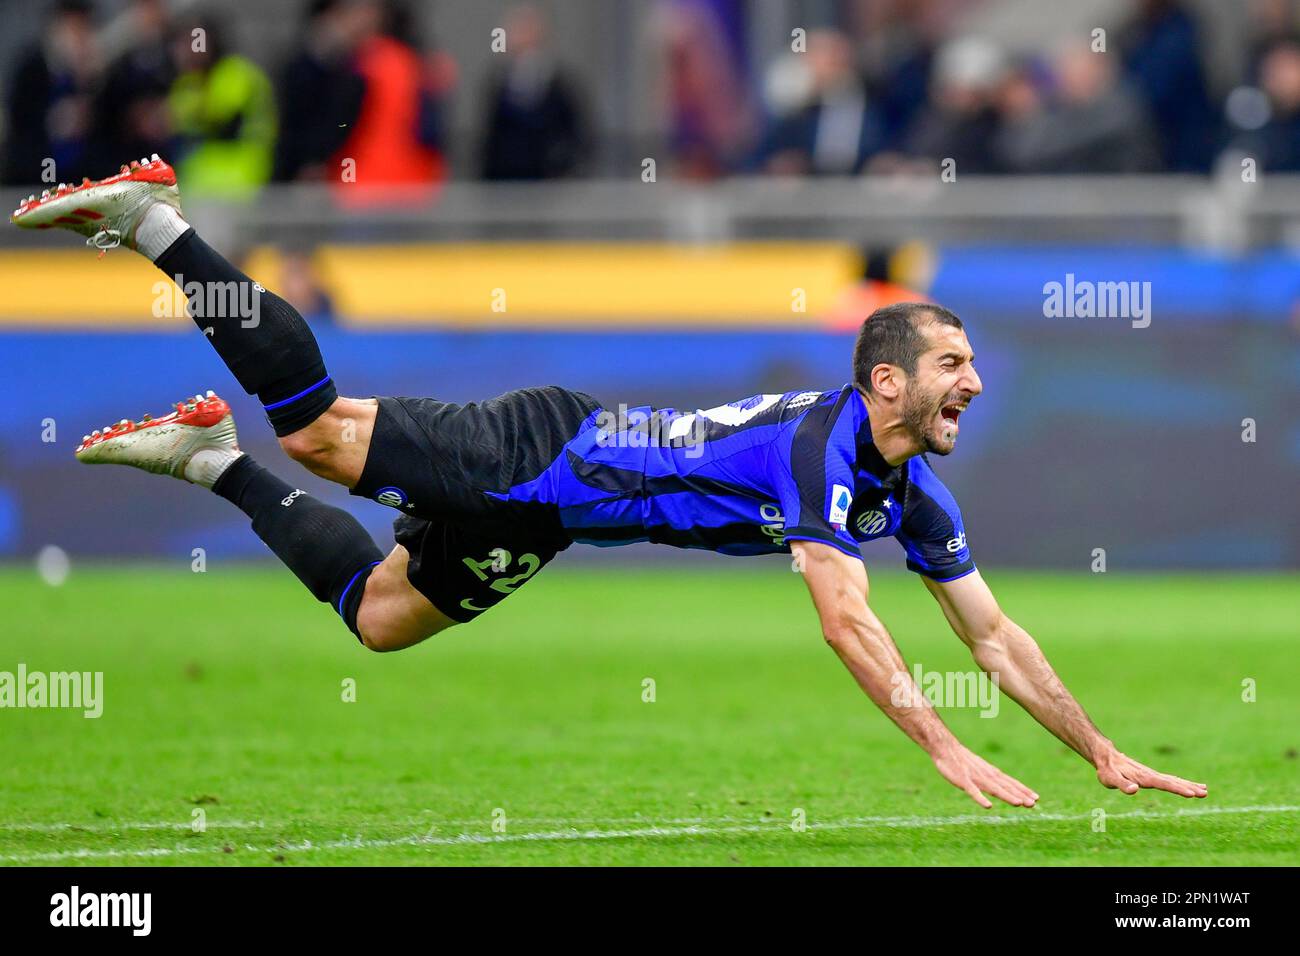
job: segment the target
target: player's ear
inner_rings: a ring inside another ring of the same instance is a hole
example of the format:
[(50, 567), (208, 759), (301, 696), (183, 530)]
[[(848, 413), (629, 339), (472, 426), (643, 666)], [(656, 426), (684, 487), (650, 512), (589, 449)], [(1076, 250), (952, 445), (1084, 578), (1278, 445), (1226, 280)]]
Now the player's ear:
[(872, 390), (883, 398), (891, 400), (898, 397), (906, 382), (906, 377), (902, 370), (896, 366), (881, 362), (872, 368), (871, 375)]

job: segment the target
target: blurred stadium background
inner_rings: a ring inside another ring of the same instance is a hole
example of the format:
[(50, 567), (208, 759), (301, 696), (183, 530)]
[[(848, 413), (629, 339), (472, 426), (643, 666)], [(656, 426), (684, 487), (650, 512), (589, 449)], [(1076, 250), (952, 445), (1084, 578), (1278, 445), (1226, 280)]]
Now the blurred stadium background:
[[(188, 217), (216, 245), (309, 316), (339, 387), (351, 394), (422, 394), (463, 402), (527, 384), (561, 383), (618, 403), (707, 407), (758, 392), (843, 384), (855, 325), (877, 304), (930, 296), (966, 319), (987, 390), (964, 425), (960, 452), (936, 465), (963, 504), (975, 558), (984, 566), (1086, 568), (1100, 546), (1112, 568), (1294, 568), (1300, 565), (1300, 427), (1295, 418), (1300, 371), (1300, 5), (1289, 0), (1232, 3), (1111, 0), (660, 0), (550, 3), (237, 0), (206, 6), (156, 0), (0, 1), (3, 197), (11, 202), (52, 183), (109, 174), (123, 161), (157, 152), (177, 163)], [(276, 461), (255, 403), (239, 392), (188, 320), (160, 306), (159, 274), (126, 252), (98, 258), (63, 235), (33, 237), (8, 227), (0, 235), (0, 557), (25, 560), (49, 544), (78, 557), (265, 557), (244, 518), (222, 502), (132, 473), (76, 468), (71, 453), (83, 432), (213, 386), (234, 403), (246, 448)], [(1094, 282), (1151, 282), (1151, 323), (1045, 316), (1044, 285), (1070, 276)], [(348, 498), (284, 461), (276, 467), (334, 503)], [(383, 541), (390, 516), (364, 504), (353, 509)], [(901, 550), (883, 543), (882, 561), (901, 566)], [(682, 557), (634, 548), (635, 561)]]

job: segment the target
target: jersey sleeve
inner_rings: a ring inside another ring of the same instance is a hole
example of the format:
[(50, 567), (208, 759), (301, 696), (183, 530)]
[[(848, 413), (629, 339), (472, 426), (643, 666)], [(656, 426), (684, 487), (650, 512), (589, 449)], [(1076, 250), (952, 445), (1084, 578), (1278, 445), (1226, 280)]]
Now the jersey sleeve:
[(828, 417), (823, 409), (814, 409), (795, 426), (787, 455), (781, 454), (774, 478), (778, 497), (785, 520), (785, 541), (810, 540), (830, 545), (853, 557), (862, 558), (859, 546), (847, 529), (854, 482), (853, 448), (851, 432), (846, 443), (843, 433), (846, 429), (836, 424), (840, 416), (833, 414)]
[(908, 569), (939, 582), (954, 580), (973, 572), (976, 567), (971, 555), (960, 511), (954, 498), (930, 468), (924, 458), (914, 458), (909, 471), (910, 485), (906, 510), (896, 537), (905, 549)]

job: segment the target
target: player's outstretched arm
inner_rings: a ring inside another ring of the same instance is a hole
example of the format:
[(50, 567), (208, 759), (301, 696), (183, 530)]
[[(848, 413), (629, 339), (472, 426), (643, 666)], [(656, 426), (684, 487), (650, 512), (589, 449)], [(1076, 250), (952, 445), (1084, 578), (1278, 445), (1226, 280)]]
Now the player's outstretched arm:
[(993, 806), (986, 793), (1015, 806), (1033, 807), (1039, 795), (964, 747), (946, 727), (914, 681), (888, 631), (867, 605), (867, 576), (862, 562), (828, 545), (796, 540), (790, 547), (801, 565), (827, 641), (864, 691), (880, 709), (929, 754), (940, 774), (986, 809)]
[(1096, 767), (1099, 780), (1104, 786), (1132, 794), (1143, 788), (1163, 790), (1186, 797), (1206, 797), (1206, 785), (1156, 771), (1124, 755), (1097, 728), (1064, 685), (1033, 638), (1003, 613), (978, 571), (944, 584), (926, 578), (926, 585), (940, 605), (955, 633), (968, 645), (977, 664), (991, 676), (995, 676), (999, 687), (1051, 732)]

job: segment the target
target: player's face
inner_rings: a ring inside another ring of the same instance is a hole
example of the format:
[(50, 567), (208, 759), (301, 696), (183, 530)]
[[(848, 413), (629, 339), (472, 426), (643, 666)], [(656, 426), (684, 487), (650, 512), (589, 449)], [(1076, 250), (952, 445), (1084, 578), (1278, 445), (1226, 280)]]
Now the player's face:
[(915, 376), (909, 380), (905, 390), (903, 412), (905, 423), (916, 439), (927, 451), (940, 455), (947, 455), (953, 450), (959, 430), (958, 419), (973, 397), (982, 391), (982, 384), (973, 366), (974, 357), (964, 330), (932, 322), (922, 329), (931, 347), (919, 358)]

